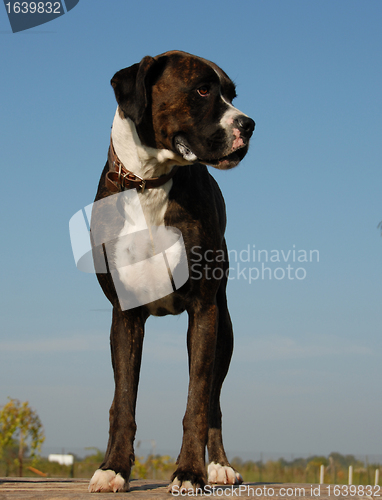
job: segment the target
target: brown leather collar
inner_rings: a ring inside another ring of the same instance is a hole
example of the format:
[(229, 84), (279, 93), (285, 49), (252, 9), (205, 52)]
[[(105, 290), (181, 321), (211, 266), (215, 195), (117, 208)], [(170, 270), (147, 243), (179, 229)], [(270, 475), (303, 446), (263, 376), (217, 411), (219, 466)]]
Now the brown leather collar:
[(106, 175), (105, 182), (107, 189), (113, 192), (118, 192), (122, 190), (137, 189), (143, 193), (145, 189), (150, 189), (158, 187), (164, 184), (170, 180), (178, 170), (179, 166), (174, 166), (172, 170), (167, 174), (157, 177), (146, 179), (140, 177), (125, 168), (115, 152), (111, 137), (110, 141), (109, 156), (109, 161), (111, 162), (112, 168)]

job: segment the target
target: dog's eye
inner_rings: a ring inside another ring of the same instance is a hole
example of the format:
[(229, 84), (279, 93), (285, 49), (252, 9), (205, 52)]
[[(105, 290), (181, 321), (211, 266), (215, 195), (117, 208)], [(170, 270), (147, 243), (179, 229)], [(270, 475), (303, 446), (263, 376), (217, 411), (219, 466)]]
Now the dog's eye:
[(209, 96), (210, 90), (208, 86), (203, 86), (198, 89), (197, 90), (198, 94), (203, 97)]

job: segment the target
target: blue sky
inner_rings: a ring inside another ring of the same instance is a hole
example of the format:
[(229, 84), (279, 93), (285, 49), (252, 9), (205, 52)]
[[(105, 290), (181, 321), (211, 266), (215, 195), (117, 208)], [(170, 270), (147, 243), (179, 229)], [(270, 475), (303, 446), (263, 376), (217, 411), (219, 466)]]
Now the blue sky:
[[(382, 239), (377, 226), (382, 219), (381, 63), (382, 43), (382, 4), (379, 0), (353, 1), (248, 0), (235, 4), (226, 0), (202, 2), (104, 0), (81, 0), (73, 10), (50, 23), (13, 35), (5, 11), (0, 9), (1, 114), (2, 194), (2, 287), (0, 343), (0, 406), (8, 396), (29, 401), (39, 414), (46, 429), (45, 452), (78, 451), (85, 446), (107, 447), (108, 411), (114, 393), (109, 348), (110, 308), (94, 277), (76, 270), (70, 244), (68, 222), (74, 213), (92, 202), (105, 160), (116, 103), (109, 82), (115, 72), (142, 59), (174, 48), (197, 54), (218, 63), (237, 84), (236, 106), (257, 121), (250, 151), (239, 167), (226, 173), (210, 169), (220, 185), (226, 200), (228, 216), (227, 240), (233, 257), (229, 299), (235, 334), (235, 352), (222, 397), (225, 444), (229, 455), (258, 458), (260, 452), (287, 454), (328, 454), (332, 451), (381, 456), (382, 376), (381, 304), (382, 290)], [(181, 441), (181, 423), (187, 396), (186, 316), (148, 320), (137, 412), (138, 434), (142, 449), (155, 439), (157, 452), (177, 455)], [(268, 251), (269, 262), (247, 259), (247, 249)], [(317, 249), (319, 257), (303, 263), (296, 258)], [(260, 276), (249, 283), (249, 267), (258, 269)], [(269, 260), (279, 251), (280, 262)]]

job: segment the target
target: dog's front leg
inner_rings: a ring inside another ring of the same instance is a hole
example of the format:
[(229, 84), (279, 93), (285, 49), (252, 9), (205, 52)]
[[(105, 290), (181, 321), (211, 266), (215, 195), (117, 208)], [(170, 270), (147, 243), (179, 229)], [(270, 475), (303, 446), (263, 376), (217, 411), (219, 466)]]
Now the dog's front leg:
[(208, 414), (216, 339), (218, 311), (216, 303), (205, 305), (198, 303), (189, 313), (189, 325), (187, 337), (187, 342), (189, 362), (189, 385), (187, 407), (183, 422), (183, 438), (182, 447), (177, 462), (177, 468), (172, 477), (172, 482), (169, 487), (169, 491), (177, 493), (204, 487), (206, 482), (205, 459), (205, 450), (208, 434)]
[(92, 478), (89, 487), (89, 492), (128, 491), (129, 487), (129, 479), (131, 468), (134, 463), (134, 453), (133, 444), (136, 431), (135, 412), (144, 333), (144, 326), (145, 318), (139, 308), (123, 312), (114, 308), (111, 332), (111, 351), (115, 382), (115, 390), (114, 399), (110, 411), (110, 424), (108, 448), (103, 462)]
[[(219, 310), (218, 331), (211, 391), (209, 414), (209, 426), (207, 447), (209, 456), (208, 477), (208, 482), (214, 484), (239, 484), (243, 482), (241, 475), (233, 469), (228, 461), (223, 445), (222, 434), (222, 414), (220, 404), (220, 395), (223, 382), (228, 371), (233, 349), (233, 332), (232, 325), (227, 305), (226, 293), (227, 273), (221, 282), (217, 295), (217, 302)], [(228, 261), (227, 259), (226, 270), (228, 267)]]

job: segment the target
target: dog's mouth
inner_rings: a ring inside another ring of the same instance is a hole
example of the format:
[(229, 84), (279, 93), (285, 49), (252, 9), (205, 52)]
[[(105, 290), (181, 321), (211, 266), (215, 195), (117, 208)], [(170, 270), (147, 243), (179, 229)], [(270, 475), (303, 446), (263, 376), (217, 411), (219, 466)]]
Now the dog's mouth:
[(198, 157), (192, 150), (187, 140), (183, 136), (179, 135), (174, 138), (174, 144), (175, 148), (180, 155), (186, 160), (191, 162), (195, 162), (197, 161), (204, 164), (213, 166), (215, 168), (224, 170), (229, 169), (236, 167), (245, 156), (248, 150), (248, 144), (245, 144), (234, 151), (228, 155), (217, 159), (206, 159)]
[(244, 145), (237, 149), (233, 152), (228, 155), (221, 158), (217, 160), (198, 160), (202, 163), (213, 166), (214, 168), (226, 170), (236, 167), (245, 156), (248, 150), (248, 145)]

